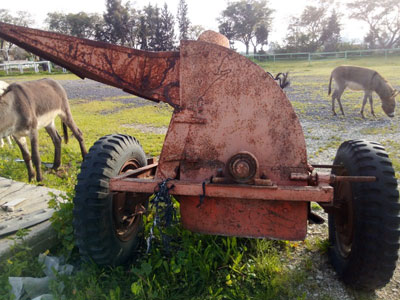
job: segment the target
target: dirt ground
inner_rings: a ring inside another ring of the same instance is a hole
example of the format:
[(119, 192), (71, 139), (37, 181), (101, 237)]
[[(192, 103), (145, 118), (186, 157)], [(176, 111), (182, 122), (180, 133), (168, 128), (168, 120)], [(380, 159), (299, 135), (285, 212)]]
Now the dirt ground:
[[(343, 96), (343, 103), (346, 116), (333, 116), (330, 101), (327, 95), (327, 80), (323, 78), (314, 78), (297, 76), (292, 74), (292, 85), (285, 90), (297, 113), (304, 131), (310, 163), (321, 163), (328, 164), (332, 163), (337, 149), (342, 142), (352, 139), (364, 139), (385, 144), (391, 158), (398, 159), (400, 153), (392, 144), (397, 141), (400, 135), (399, 116), (391, 119), (383, 114), (378, 97), (374, 94), (376, 118), (371, 117), (368, 105), (365, 110), (367, 119), (360, 119), (359, 109), (363, 93), (359, 93), (347, 100), (346, 91)], [(309, 258), (312, 262), (312, 266), (307, 272), (306, 284), (298, 286), (299, 295), (305, 292), (307, 299), (375, 299), (396, 300), (400, 299), (400, 260), (398, 264), (394, 276), (387, 286), (373, 293), (360, 293), (344, 286), (337, 277), (335, 272), (329, 263), (327, 254), (307, 247), (307, 243), (300, 243), (296, 249), (293, 258), (287, 262), (287, 267), (294, 272), (298, 271), (305, 259)], [(70, 99), (110, 99), (114, 97), (126, 96), (121, 101), (143, 105), (154, 105), (154, 103), (129, 95), (118, 89), (112, 88), (90, 80), (69, 80), (60, 82), (66, 90)], [(323, 225), (309, 225), (307, 240), (312, 243), (317, 240), (324, 240), (328, 238), (328, 226), (326, 221)], [(145, 132), (153, 129), (144, 126), (132, 124)], [(317, 213), (327, 219), (327, 215), (319, 211)], [(290, 130), (290, 123), (287, 128)]]

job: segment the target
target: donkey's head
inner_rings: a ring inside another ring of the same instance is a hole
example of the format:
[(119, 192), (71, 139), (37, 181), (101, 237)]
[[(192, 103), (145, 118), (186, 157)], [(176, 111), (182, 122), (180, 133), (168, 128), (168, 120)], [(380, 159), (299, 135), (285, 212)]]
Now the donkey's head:
[(394, 90), (393, 91), (390, 96), (391, 97), (386, 98), (382, 98), (382, 108), (385, 113), (390, 117), (394, 117), (395, 113), (395, 107), (396, 105), (395, 98), (400, 92), (400, 91)]

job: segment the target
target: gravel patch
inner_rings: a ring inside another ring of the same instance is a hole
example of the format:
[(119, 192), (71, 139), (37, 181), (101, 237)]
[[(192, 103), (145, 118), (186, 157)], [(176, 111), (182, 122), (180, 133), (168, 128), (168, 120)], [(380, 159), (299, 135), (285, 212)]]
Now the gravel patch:
[(167, 133), (168, 127), (158, 127), (140, 124), (125, 124), (121, 126), (124, 127), (129, 128), (133, 128), (140, 131), (144, 133), (148, 133), (163, 134), (165, 135)]
[(122, 90), (118, 88), (113, 87), (88, 79), (82, 80), (63, 80), (59, 82), (65, 89), (70, 100), (74, 99), (97, 100), (117, 100), (127, 104), (131, 104), (132, 103), (138, 106), (141, 106), (154, 104), (154, 102), (146, 100), (137, 96), (127, 93)]

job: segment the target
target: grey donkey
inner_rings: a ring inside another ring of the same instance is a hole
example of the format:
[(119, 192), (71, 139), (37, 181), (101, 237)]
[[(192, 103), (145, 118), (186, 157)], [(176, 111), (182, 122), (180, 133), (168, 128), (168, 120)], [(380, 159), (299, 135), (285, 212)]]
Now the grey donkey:
[(334, 115), (336, 115), (335, 108), (335, 98), (338, 102), (342, 113), (344, 115), (343, 108), (341, 102), (341, 97), (344, 91), (347, 87), (353, 90), (363, 90), (365, 94), (363, 100), (362, 107), (360, 113), (364, 119), (364, 110), (367, 100), (369, 100), (372, 115), (374, 116), (372, 93), (376, 92), (380, 98), (382, 103), (382, 108), (388, 117), (394, 117), (395, 107), (395, 98), (399, 93), (399, 91), (395, 90), (379, 73), (374, 70), (366, 68), (354, 66), (339, 66), (332, 71), (330, 79), (328, 95), (331, 95), (331, 89), (332, 79), (336, 82), (335, 89), (332, 95), (332, 110)]
[[(83, 158), (87, 152), (85, 147), (82, 133), (74, 122), (70, 109), (66, 92), (59, 83), (50, 79), (39, 80), (20, 83), (13, 83), (8, 86), (5, 91), (0, 97), (0, 138), (12, 135), (20, 149), (28, 171), (29, 182), (35, 177), (35, 172), (32, 165), (32, 160), (36, 169), (36, 179), (38, 182), (42, 181), (41, 164), (39, 153), (38, 136), (38, 130), (44, 127), (51, 138), (55, 148), (53, 169), (57, 169), (61, 163), (61, 138), (55, 127), (55, 118), (59, 116), (62, 122), (65, 142), (68, 142), (67, 125), (79, 143), (82, 156)], [(32, 159), (25, 138), (27, 135), (30, 139), (31, 145)]]

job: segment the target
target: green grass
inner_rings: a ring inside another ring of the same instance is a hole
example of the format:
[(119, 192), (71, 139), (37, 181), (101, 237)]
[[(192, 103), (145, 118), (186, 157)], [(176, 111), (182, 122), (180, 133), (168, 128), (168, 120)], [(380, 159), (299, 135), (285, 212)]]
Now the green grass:
[(76, 80), (80, 78), (71, 73), (54, 72), (52, 73), (44, 72), (42, 71), (38, 73), (30, 72), (26, 72), (22, 74), (18, 73), (13, 73), (9, 75), (5, 74), (5, 73), (0, 71), (0, 80), (2, 80), (11, 83), (11, 82), (20, 81), (25, 81), (36, 80), (44, 78), (48, 78), (50, 77), (56, 80)]
[(29, 277), (33, 277), (37, 276), (39, 277), (44, 276), (44, 271), (43, 273), (42, 267), (38, 262), (37, 257), (33, 257), (29, 254), (31, 250), (24, 239), (29, 231), (25, 229), (19, 231), (13, 239), (14, 243), (11, 247), (11, 252), (12, 256), (5, 260), (0, 261), (0, 299), (13, 299), (9, 292), (10, 288), (8, 284), (8, 276), (20, 277), (24, 276)]
[(260, 62), (260, 66), (269, 71), (275, 73), (284, 71), (288, 71), (292, 74), (300, 74), (313, 76), (317, 77), (322, 76), (329, 78), (330, 73), (332, 69), (340, 65), (355, 65), (374, 69), (382, 74), (386, 74), (386, 77), (391, 83), (393, 79), (399, 83), (400, 79), (396, 74), (392, 72), (394, 68), (400, 68), (400, 58), (395, 56), (385, 59), (381, 57), (363, 58), (354, 58), (348, 59), (311, 61), (310, 63), (307, 61), (289, 61), (267, 62)]
[[(175, 224), (167, 231), (173, 238), (169, 249), (163, 249), (158, 235), (150, 254), (146, 254), (144, 247), (134, 263), (121, 267), (101, 267), (91, 264), (84, 264), (71, 276), (61, 276), (52, 283), (52, 292), (60, 299), (288, 299), (312, 299), (313, 292), (318, 292), (320, 287), (307, 279), (320, 267), (313, 259), (315, 253), (326, 253), (327, 241), (319, 239), (293, 242), (210, 236), (192, 233)], [(113, 133), (123, 133), (138, 137), (147, 156), (159, 156), (164, 139), (163, 135), (142, 132), (126, 125), (143, 124), (158, 127), (168, 126), (172, 110), (169, 106), (161, 104), (137, 107), (119, 102), (122, 97), (111, 97), (105, 100), (88, 102), (85, 98), (71, 101), (72, 113), (77, 124), (84, 133), (85, 141), (88, 148), (100, 137)], [(293, 105), (300, 118), (310, 118), (310, 113), (316, 109), (324, 109), (330, 102), (326, 93), (327, 81), (332, 68), (341, 64), (354, 64), (375, 68), (383, 74), (389, 74), (386, 78), (395, 85), (400, 85), (400, 79), (394, 76), (400, 73), (400, 60), (370, 59), (336, 61), (263, 63), (262, 67), (272, 72), (291, 71), (292, 86), (309, 94), (307, 101), (292, 101)], [(73, 242), (72, 221), (72, 199), (81, 161), (78, 142), (71, 138), (68, 145), (63, 144), (62, 157), (62, 166), (59, 171), (54, 172), (44, 167), (44, 185), (66, 191), (65, 204), (51, 201), (50, 205), (58, 210), (51, 219), (60, 239), (60, 247), (51, 250), (51, 254), (65, 256), (72, 262), (79, 262), (79, 256)], [(40, 272), (40, 267), (26, 245), (15, 246), (15, 255), (11, 260), (0, 262), (0, 299), (10, 299), (8, 276), (37, 276)], [(17, 147), (11, 148), (0, 149), (0, 176), (27, 182), (25, 164), (17, 161), (21, 156)], [(52, 162), (54, 153), (51, 141), (45, 132), (40, 131), (40, 153), (43, 162)], [(385, 145), (390, 151), (398, 177), (400, 167), (400, 144), (389, 139)], [(356, 114), (360, 108), (360, 93), (350, 93), (346, 94), (345, 110)], [(337, 137), (331, 136), (326, 144), (321, 146), (314, 155), (332, 148), (336, 149), (341, 142)], [(17, 80), (30, 80), (49, 77), (47, 73), (27, 76), (0, 77), (9, 82)], [(366, 129), (365, 134), (375, 135), (398, 130), (398, 126), (387, 126), (382, 129)], [(72, 80), (78, 78), (70, 74), (57, 74), (50, 77), (60, 80)], [(152, 223), (153, 215), (149, 214), (146, 223), (146, 233)], [(315, 98), (326, 99), (326, 103), (313, 104)], [(321, 293), (319, 299), (332, 299), (330, 295)], [(336, 127), (346, 130), (340, 118)], [(305, 78), (301, 83), (295, 79), (301, 77)], [(23, 234), (16, 238), (23, 241)], [(304, 133), (312, 135), (312, 129)], [(323, 127), (324, 120), (318, 119)], [(315, 142), (320, 138), (315, 136)]]

